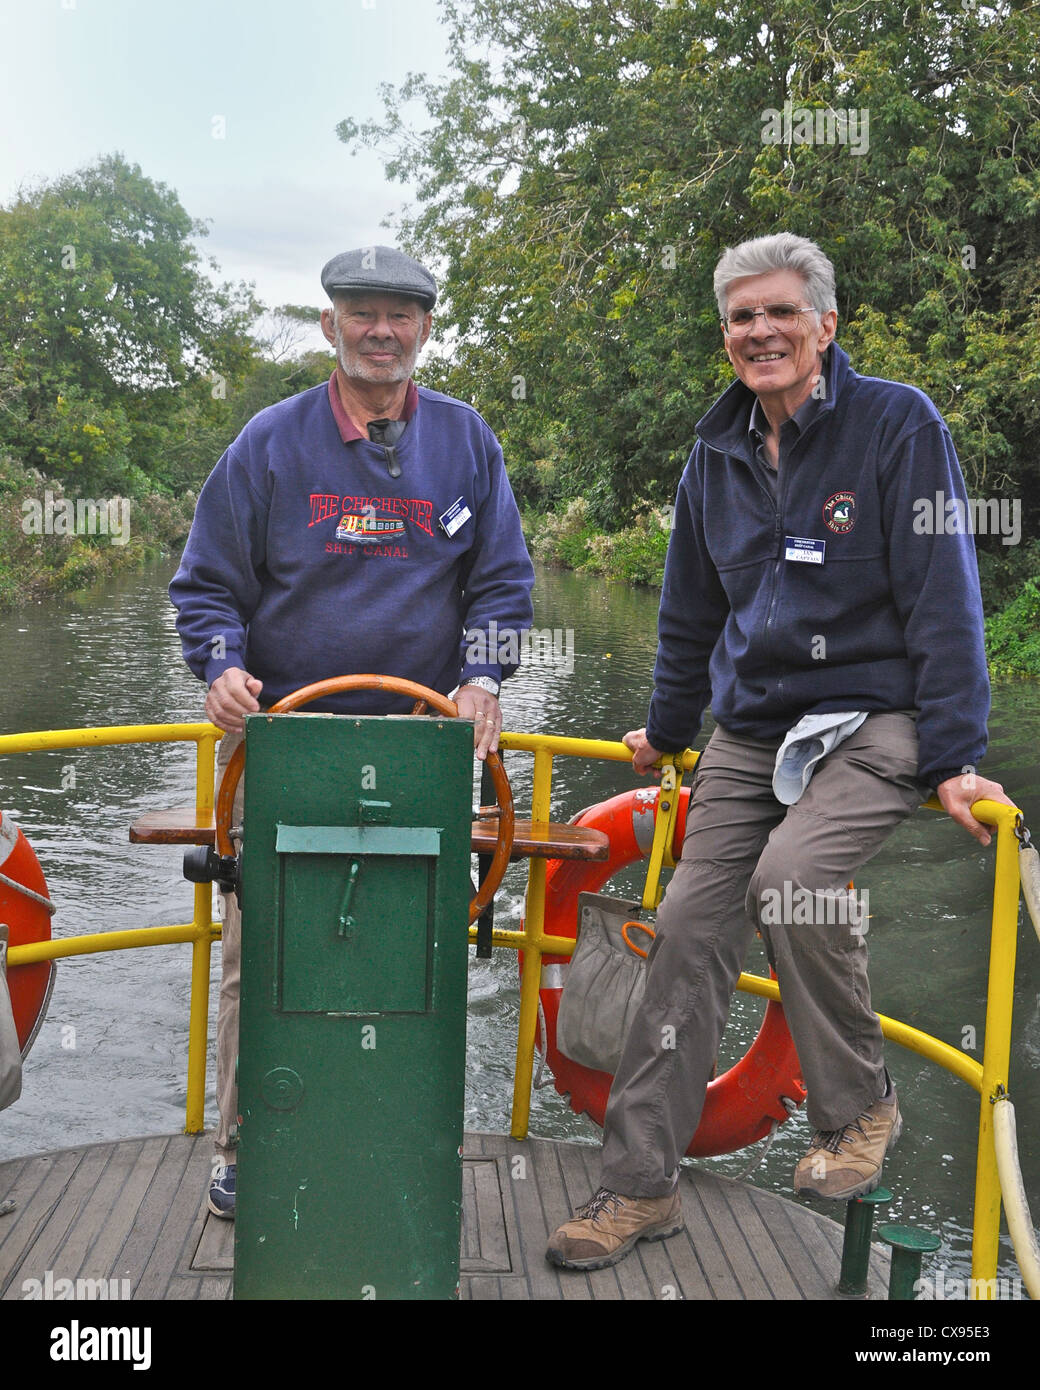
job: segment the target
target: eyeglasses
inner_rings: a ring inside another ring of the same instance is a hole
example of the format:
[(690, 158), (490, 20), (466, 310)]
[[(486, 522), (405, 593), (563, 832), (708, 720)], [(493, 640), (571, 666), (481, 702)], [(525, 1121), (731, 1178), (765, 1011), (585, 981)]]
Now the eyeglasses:
[(762, 316), (767, 324), (777, 331), (784, 332), (795, 328), (802, 313), (819, 312), (814, 306), (799, 306), (789, 303), (777, 303), (764, 306), (760, 309), (753, 309), (749, 306), (736, 309), (730, 314), (722, 319), (722, 325), (729, 336), (743, 336), (750, 332), (757, 317)]

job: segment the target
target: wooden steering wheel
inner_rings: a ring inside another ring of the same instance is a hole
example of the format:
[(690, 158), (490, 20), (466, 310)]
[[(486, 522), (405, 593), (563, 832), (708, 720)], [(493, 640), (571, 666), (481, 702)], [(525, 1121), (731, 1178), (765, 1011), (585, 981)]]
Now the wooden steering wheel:
[[(270, 707), (269, 713), (291, 712), (317, 699), (338, 693), (371, 690), (383, 690), (412, 697), (415, 701), (411, 714), (422, 714), (429, 705), (447, 717), (457, 717), (457, 707), (450, 699), (420, 684), (396, 677), (372, 674), (330, 678), (310, 684), (284, 697)], [(488, 752), (486, 762), (494, 782), (498, 812), (498, 833), (490, 867), (469, 907), (469, 923), (474, 922), (491, 900), (501, 881), (510, 858), (513, 840), (515, 816), (511, 789), (501, 758), (497, 752)], [(235, 853), (230, 834), (235, 796), (245, 763), (245, 747), (244, 742), (232, 756), (225, 770), (217, 798), (215, 820), (217, 853), (223, 856), (234, 857)]]

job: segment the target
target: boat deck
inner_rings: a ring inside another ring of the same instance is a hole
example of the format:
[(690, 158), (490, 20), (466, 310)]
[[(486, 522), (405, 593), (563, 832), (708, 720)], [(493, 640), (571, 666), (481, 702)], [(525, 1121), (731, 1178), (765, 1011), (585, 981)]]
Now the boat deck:
[[(763, 1190), (687, 1167), (682, 1178), (686, 1231), (660, 1243), (643, 1242), (618, 1266), (588, 1274), (555, 1270), (543, 1259), (547, 1235), (589, 1196), (598, 1178), (598, 1148), (573, 1143), (469, 1133), (465, 1144), (461, 1298), (473, 1300), (823, 1300), (835, 1298), (843, 1231), (835, 1220)], [(142, 1300), (225, 1299), (232, 1296), (234, 1224), (208, 1216), (204, 1200), (212, 1152), (211, 1137), (177, 1135), (92, 1145), (0, 1163), (0, 1204), (15, 1203), (0, 1219), (0, 1298), (51, 1297), (115, 1297)], [(870, 1298), (886, 1297), (887, 1259), (876, 1247), (872, 1254)]]

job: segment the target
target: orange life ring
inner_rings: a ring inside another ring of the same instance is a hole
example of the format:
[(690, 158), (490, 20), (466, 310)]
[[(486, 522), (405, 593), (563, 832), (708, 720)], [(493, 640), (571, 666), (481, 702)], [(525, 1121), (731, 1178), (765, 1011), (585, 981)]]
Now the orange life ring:
[[(747, 1054), (727, 1072), (709, 1083), (701, 1121), (686, 1154), (705, 1157), (732, 1152), (765, 1137), (773, 1124), (789, 1118), (783, 1097), (802, 1103), (806, 1093), (795, 1048), (780, 1004), (769, 1000), (761, 1027)], [(611, 843), (608, 861), (595, 863), (567, 860), (550, 861), (546, 876), (545, 934), (575, 938), (580, 892), (597, 892), (612, 876), (626, 866), (650, 855), (660, 791), (654, 786), (622, 793), (581, 813), (573, 823), (605, 831)], [(586, 1113), (602, 1127), (612, 1075), (583, 1066), (562, 1055), (556, 1047), (556, 1026), (568, 958), (544, 955), (540, 994), (544, 1024), (541, 1050), (553, 1073), (557, 1092), (566, 1097), (575, 1113)], [(680, 790), (680, 805), (672, 849), (676, 860), (681, 854), (690, 788)]]
[[(6, 812), (0, 812), (0, 920), (9, 926), (9, 948), (51, 939), (49, 897), (44, 876), (36, 856), (23, 832)], [(26, 1056), (44, 1017), (53, 982), (54, 961), (45, 961), (8, 969), (7, 976), (15, 1024), (22, 1056)]]

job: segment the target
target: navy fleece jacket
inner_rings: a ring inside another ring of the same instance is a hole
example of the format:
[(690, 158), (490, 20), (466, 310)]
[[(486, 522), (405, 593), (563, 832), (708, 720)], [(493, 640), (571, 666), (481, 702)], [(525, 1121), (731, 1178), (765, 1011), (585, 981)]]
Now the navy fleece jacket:
[[(375, 672), (405, 677), (447, 694), (468, 676), (507, 677), (515, 667), (520, 632), (530, 626), (533, 573), (497, 439), (484, 421), (469, 405), (421, 388), (417, 407), (395, 447), (401, 476), (390, 478), (383, 448), (364, 439), (343, 442), (332, 412), (326, 383), (259, 412), (227, 450), (202, 489), (182, 562), (170, 588), (186, 662), (208, 684), (233, 665), (263, 680), (264, 705), (307, 683), (334, 675)], [(366, 693), (313, 704), (312, 709), (378, 713), (410, 710), (412, 701), (399, 696)]]
[[(918, 710), (919, 776), (932, 787), (981, 761), (986, 745), (989, 686), (984, 650), (982, 611), (973, 541), (947, 513), (943, 503), (966, 494), (949, 431), (928, 397), (910, 386), (857, 375), (836, 343), (824, 358), (826, 395), (801, 434), (781, 457), (776, 500), (759, 474), (748, 431), (754, 394), (736, 381), (696, 425), (698, 439), (680, 482), (660, 609), (658, 658), (646, 735), (652, 746), (674, 752), (692, 743), (709, 702), (716, 721), (732, 732), (762, 739), (778, 738), (808, 712)], [(823, 563), (787, 558), (788, 551), (820, 555), (819, 546), (792, 546), (790, 539), (823, 544)], [(938, 528), (921, 524), (938, 512)]]

